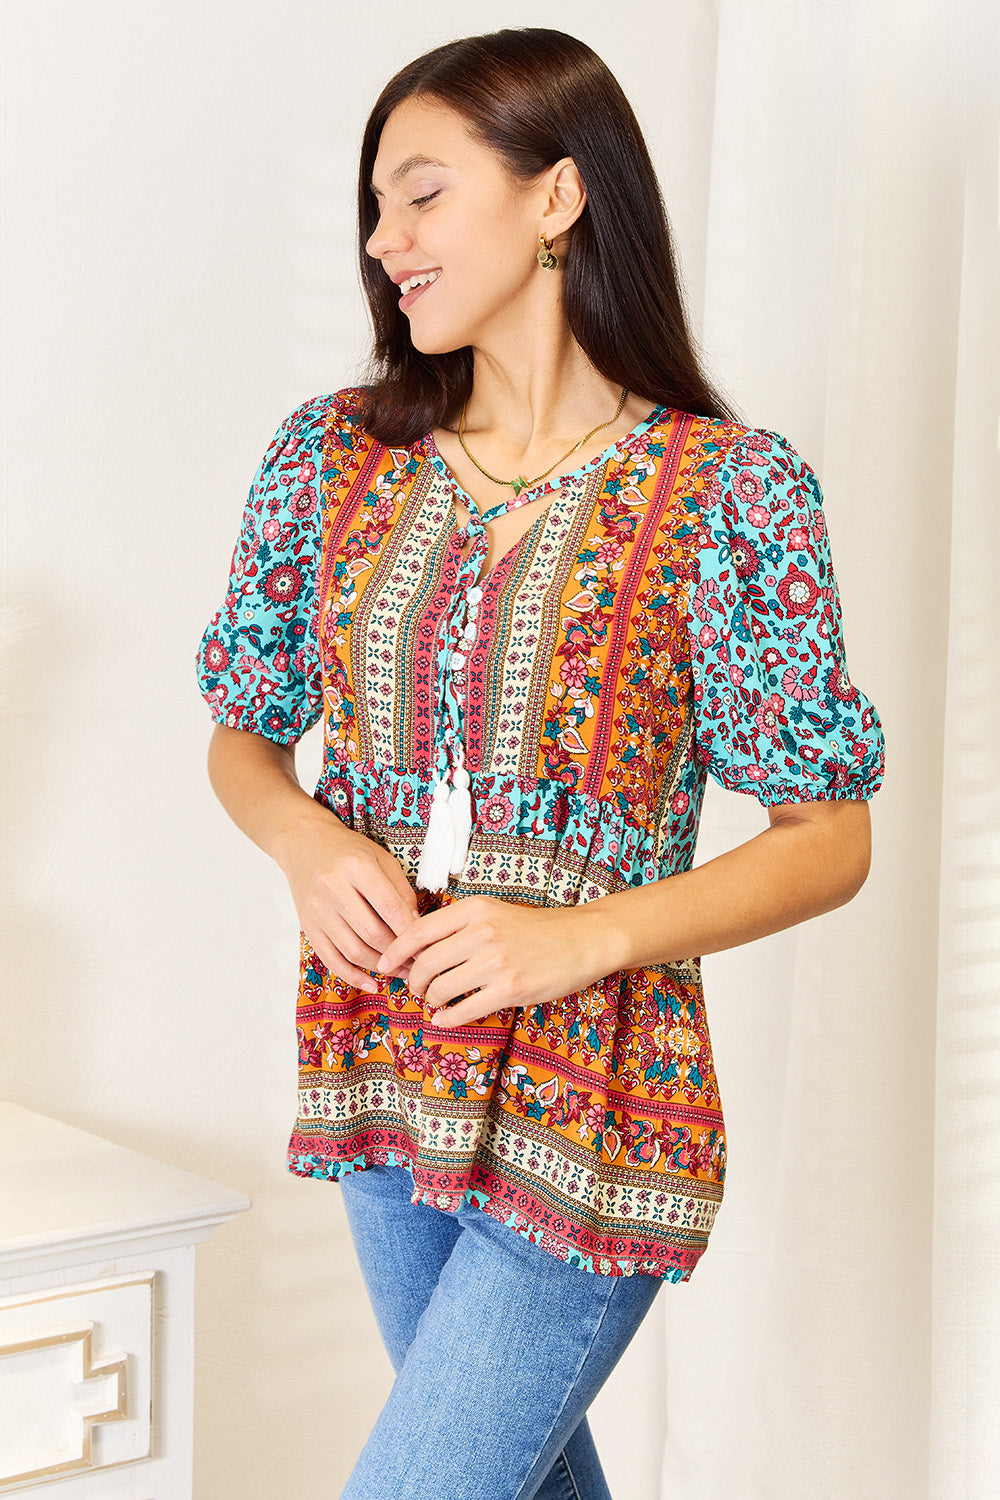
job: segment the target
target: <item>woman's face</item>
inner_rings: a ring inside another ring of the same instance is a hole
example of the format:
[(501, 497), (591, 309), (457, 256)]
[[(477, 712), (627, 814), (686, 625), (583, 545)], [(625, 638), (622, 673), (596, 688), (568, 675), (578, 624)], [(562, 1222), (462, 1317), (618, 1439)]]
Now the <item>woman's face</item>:
[(547, 190), (538, 183), (520, 184), (511, 179), (500, 156), (471, 136), (461, 115), (435, 101), (414, 96), (393, 109), (383, 129), (372, 175), (380, 219), (365, 247), (397, 284), (421, 270), (439, 274), (417, 293), (401, 296), (400, 307), (409, 319), (412, 344), (423, 353), (445, 353), (468, 345), (483, 347), (517, 334), (528, 309), (527, 291), (539, 274), (536, 254)]

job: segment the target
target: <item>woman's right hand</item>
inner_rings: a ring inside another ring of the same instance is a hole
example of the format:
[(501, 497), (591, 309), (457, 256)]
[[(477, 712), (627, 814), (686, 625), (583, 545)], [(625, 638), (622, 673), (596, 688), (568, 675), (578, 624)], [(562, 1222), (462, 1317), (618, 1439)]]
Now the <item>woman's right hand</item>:
[(381, 953), (417, 917), (417, 896), (398, 860), (371, 839), (350, 829), (319, 804), (313, 804), (325, 817), (297, 830), (295, 837), (276, 858), (288, 881), (302, 931), (318, 957), (335, 976), (372, 994), (379, 988), (366, 970), (376, 970)]

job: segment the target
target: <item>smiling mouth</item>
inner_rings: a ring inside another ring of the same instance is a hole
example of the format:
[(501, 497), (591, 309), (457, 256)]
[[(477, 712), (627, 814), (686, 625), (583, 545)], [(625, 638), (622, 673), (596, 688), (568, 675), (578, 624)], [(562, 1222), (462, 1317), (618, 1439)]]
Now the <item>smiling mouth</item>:
[(419, 286), (432, 284), (442, 274), (440, 268), (431, 268), (424, 272), (419, 272), (401, 282), (400, 287), (401, 295), (407, 295)]
[(432, 281), (421, 283), (408, 292), (401, 295), (398, 305), (401, 310), (407, 311), (415, 304), (416, 300), (434, 285), (439, 278), (435, 277)]

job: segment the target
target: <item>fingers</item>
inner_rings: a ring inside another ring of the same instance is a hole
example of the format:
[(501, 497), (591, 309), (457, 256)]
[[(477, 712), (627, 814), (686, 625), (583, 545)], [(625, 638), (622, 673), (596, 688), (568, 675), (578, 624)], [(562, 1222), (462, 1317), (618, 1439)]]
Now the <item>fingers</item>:
[(469, 994), (466, 999), (459, 1001), (455, 1004), (435, 1009), (430, 1017), (432, 1026), (436, 1028), (445, 1028), (467, 1026), (478, 1020), (501, 1017), (505, 1010), (514, 1010), (511, 1005), (504, 1006), (491, 998), (488, 990), (482, 989)]
[(337, 977), (371, 992), (378, 989), (370, 971), (383, 972), (380, 962), (381, 937), (374, 947), (366, 942), (358, 929), (375, 925), (388, 937), (392, 935), (363, 902), (357, 902), (358, 909), (367, 913), (367, 917), (361, 921), (353, 920), (350, 908), (347, 915), (334, 911), (327, 915), (321, 927), (315, 931), (315, 941), (307, 929), (306, 934), (318, 954)]
[(439, 1006), (470, 990), (483, 981), (476, 972), (466, 933), (460, 933), (427, 945), (412, 962), (409, 979), (409, 987), (412, 994), (419, 998), (425, 998), (428, 1006)]
[(344, 851), (332, 866), (316, 876), (306, 907), (300, 914), (302, 928), (318, 956), (335, 976), (370, 993), (378, 989), (369, 970), (380, 970), (380, 953), (411, 925), (417, 914), (417, 898), (400, 863), (384, 850), (359, 836), (358, 846)]
[(383, 973), (394, 973), (402, 965), (413, 959), (422, 949), (449, 936), (465, 925), (465, 914), (461, 909), (465, 902), (455, 902), (447, 906), (414, 918), (400, 934), (383, 950), (379, 966)]
[(334, 976), (368, 993), (376, 993), (378, 987), (372, 975), (357, 967), (348, 960), (345, 954), (332, 943), (327, 935), (321, 932), (313, 932), (303, 929), (307, 940), (316, 955)]
[(380, 952), (413, 921), (417, 913), (416, 895), (397, 861), (383, 851), (363, 847), (341, 858), (331, 875), (339, 907), (365, 941)]
[(355, 889), (349, 888), (341, 894), (338, 903), (338, 914), (356, 936), (370, 956), (370, 963), (374, 966), (385, 947), (395, 939), (394, 929), (386, 923), (372, 905), (370, 897)]

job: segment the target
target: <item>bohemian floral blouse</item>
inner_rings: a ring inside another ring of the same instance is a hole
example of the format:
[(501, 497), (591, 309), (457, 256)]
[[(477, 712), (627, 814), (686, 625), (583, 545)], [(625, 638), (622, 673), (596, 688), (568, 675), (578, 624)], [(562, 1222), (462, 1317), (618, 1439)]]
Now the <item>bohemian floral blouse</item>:
[[(324, 717), (324, 766), (314, 795), (347, 824), (388, 849), (415, 883), (432, 795), (456, 701), (474, 818), (466, 863), (439, 894), (417, 890), (420, 912), (477, 893), (544, 907), (590, 901), (691, 867), (706, 775), (765, 804), (871, 797), (882, 781), (883, 739), (876, 709), (849, 679), (819, 482), (781, 435), (662, 406), (598, 457), (532, 491), (552, 496), (547, 509), (479, 584), (472, 616), (453, 497), (477, 514), (427, 435), (408, 448), (386, 449), (361, 430), (357, 388), (311, 399), (286, 418), (265, 454), (249, 495), (224, 601), (199, 648), (199, 683), (215, 720), (287, 745)], [(439, 1030), (403, 981), (374, 974), (379, 993), (368, 995), (330, 974), (303, 937), (297, 1015), (300, 1091), (287, 1165), (295, 1174), (333, 1179), (381, 1162), (408, 1167), (413, 1199), (453, 1213), (467, 1200), (556, 1256), (594, 1273), (688, 1280), (705, 1246), (723, 1191), (726, 1142), (697, 959), (616, 972), (553, 1003), (507, 1008), (467, 1026)], [(455, 671), (455, 631), (461, 626), (462, 670)]]

